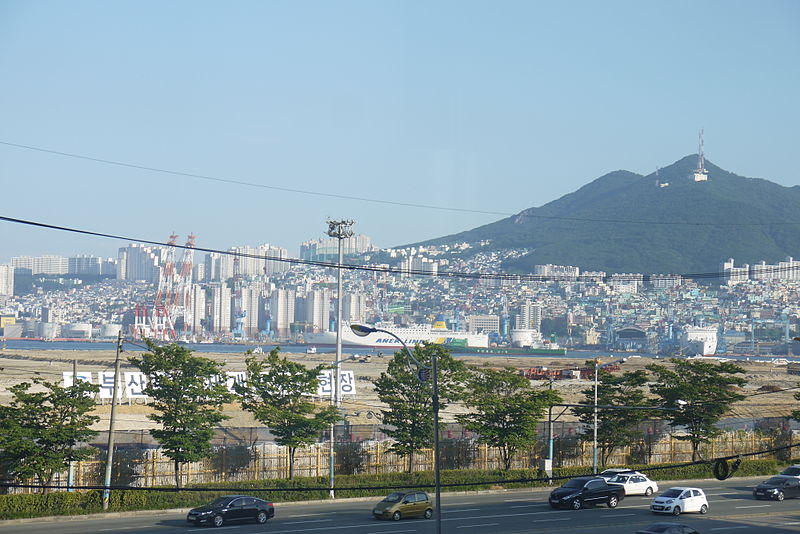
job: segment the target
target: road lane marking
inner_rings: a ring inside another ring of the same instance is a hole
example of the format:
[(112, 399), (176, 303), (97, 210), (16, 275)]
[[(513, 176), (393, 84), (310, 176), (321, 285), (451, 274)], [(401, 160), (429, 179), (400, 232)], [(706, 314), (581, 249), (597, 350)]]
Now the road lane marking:
[(540, 507), (547, 506), (540, 503), (539, 504), (535, 504), (519, 505), (509, 506), (513, 509), (518, 508), (536, 507)]
[(295, 514), (293, 514), (285, 516), (285, 517), (289, 518), (300, 517), (310, 517), (314, 516), (325, 515), (329, 513), (337, 513), (335, 512), (321, 512), (319, 513)]
[(461, 529), (464, 528), (474, 528), (485, 527), (498, 526), (501, 524), (499, 523), (490, 523), (486, 524), (480, 524), (470, 525), (458, 526), (457, 528)]
[(639, 514), (634, 514), (630, 513), (632, 514), (605, 514), (604, 517), (610, 517), (608, 518), (617, 517), (624, 517), (635, 516)]
[(504, 502), (510, 503), (511, 502), (524, 502), (529, 500), (530, 499), (525, 499), (519, 498), (521, 499), (504, 499)]
[(479, 508), (467, 508), (469, 509), (453, 510), (442, 510), (442, 514), (449, 513), (459, 513), (469, 511), (477, 511), (481, 509)]
[(311, 523), (330, 522), (334, 520), (332, 519), (319, 519), (315, 520), (307, 520), (301, 521), (287, 522), (284, 524), (298, 524)]
[(710, 531), (727, 530), (740, 529), (744, 529), (751, 528), (751, 526), (746, 525), (744, 526), (739, 526), (719, 527), (709, 529)]
[(756, 508), (771, 507), (771, 505), (770, 504), (767, 504), (763, 505), (755, 505), (741, 506), (737, 506), (734, 508), (739, 509)]
[(369, 532), (366, 534), (395, 534), (411, 532), (416, 532), (416, 529), (413, 529), (409, 530), (401, 530), (383, 531), (379, 531)]

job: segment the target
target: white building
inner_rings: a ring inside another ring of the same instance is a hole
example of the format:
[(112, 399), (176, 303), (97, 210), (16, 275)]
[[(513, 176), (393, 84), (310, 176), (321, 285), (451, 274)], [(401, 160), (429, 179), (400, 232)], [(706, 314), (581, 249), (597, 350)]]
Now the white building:
[(499, 332), (500, 328), (500, 321), (499, 316), (490, 314), (491, 315), (470, 315), (466, 317), (467, 323), (467, 330), (470, 332), (482, 332), (486, 333), (493, 332)]
[(132, 244), (127, 247), (118, 249), (117, 274), (117, 279), (122, 280), (134, 280), (155, 283), (159, 282), (161, 270), (160, 265), (161, 253), (161, 249), (153, 247), (147, 247), (141, 244)]
[(542, 306), (536, 303), (532, 303), (529, 299), (520, 305), (519, 313), (515, 315), (515, 329), (522, 330), (540, 330), (541, 326), (542, 312)]
[(344, 295), (342, 313), (342, 317), (343, 323), (351, 323), (361, 324), (365, 322), (367, 317), (366, 295), (362, 293), (358, 292), (356, 293), (349, 293)]
[(270, 308), (271, 328), (275, 333), (276, 337), (283, 338), (288, 338), (291, 334), (291, 325), (295, 320), (295, 290), (275, 289), (272, 293), (270, 299)]
[(14, 268), (23, 268), (30, 269), (32, 274), (38, 274), (57, 275), (68, 274), (68, 258), (60, 256), (42, 256), (36, 257), (22, 256), (12, 258), (11, 263)]
[(548, 279), (570, 281), (577, 280), (580, 273), (580, 268), (573, 266), (565, 266), (559, 265), (548, 264), (544, 265), (534, 265), (534, 275), (544, 277)]
[(14, 267), (10, 264), (2, 264), (0, 267), (0, 296), (13, 296), (14, 292)]
[(209, 288), (210, 293), (209, 314), (211, 329), (215, 334), (227, 333), (231, 331), (231, 289), (222, 283)]

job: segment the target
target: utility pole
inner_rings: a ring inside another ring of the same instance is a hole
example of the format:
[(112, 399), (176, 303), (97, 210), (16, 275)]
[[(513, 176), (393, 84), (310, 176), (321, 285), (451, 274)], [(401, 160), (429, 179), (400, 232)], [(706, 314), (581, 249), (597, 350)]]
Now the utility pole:
[[(73, 489), (75, 472), (74, 465), (74, 461), (70, 460), (68, 467), (68, 478), (67, 485), (68, 487), (67, 492), (74, 492), (74, 487)], [(72, 380), (72, 384), (73, 386), (77, 384), (77, 359), (73, 359)]]
[(597, 360), (595, 360), (594, 373), (594, 390), (593, 433), (593, 474), (597, 474), (598, 470), (597, 463), (597, 447), (598, 425), (598, 376), (599, 364)]
[(116, 409), (119, 385), (120, 363), (120, 354), (122, 351), (122, 332), (120, 331), (118, 335), (115, 360), (114, 382), (109, 427), (109, 432), (107, 446), (107, 457), (105, 469), (104, 487), (102, 501), (103, 510), (108, 510), (109, 505), (114, 445), (114, 440)]
[[(340, 405), (339, 390), (339, 374), (342, 357), (342, 306), (343, 302), (342, 285), (343, 245), (343, 240), (353, 236), (352, 226), (355, 222), (351, 220), (327, 220), (329, 228), (326, 235), (338, 239), (337, 287), (337, 308), (336, 329), (337, 327), (335, 365), (333, 370), (332, 393), (334, 406), (338, 409)], [(335, 499), (335, 491), (334, 487), (335, 477), (335, 423), (331, 423), (330, 431), (329, 474), (330, 484), (330, 497)]]

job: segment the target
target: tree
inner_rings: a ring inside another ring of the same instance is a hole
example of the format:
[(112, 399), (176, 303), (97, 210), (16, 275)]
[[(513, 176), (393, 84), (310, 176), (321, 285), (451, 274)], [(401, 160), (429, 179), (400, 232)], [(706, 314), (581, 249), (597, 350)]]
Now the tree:
[[(396, 441), (390, 450), (407, 459), (407, 471), (412, 472), (414, 453), (423, 448), (433, 446), (432, 380), (422, 382), (418, 376), (418, 367), (405, 351), (401, 350), (395, 353), (387, 368), (374, 383), (375, 391), (381, 401), (389, 406), (383, 411), (383, 423), (387, 425), (386, 434)], [(413, 356), (425, 366), (430, 366), (433, 354), (437, 358), (440, 411), (444, 410), (449, 402), (460, 399), (467, 374), (466, 368), (462, 362), (455, 360), (447, 349), (437, 344), (424, 343), (413, 348)]]
[(646, 368), (655, 375), (655, 381), (651, 386), (651, 391), (661, 398), (663, 407), (671, 409), (668, 418), (672, 427), (686, 427), (687, 436), (677, 436), (677, 439), (691, 441), (693, 462), (700, 457), (699, 448), (702, 443), (706, 443), (721, 432), (715, 425), (730, 408), (733, 403), (745, 397), (733, 388), (745, 386), (747, 380), (737, 375), (745, 373), (743, 368), (731, 362), (714, 363), (698, 360), (669, 359), (674, 368), (652, 363)]
[[(8, 388), (13, 397), (9, 405), (0, 406), (0, 469), (12, 476), (22, 480), (36, 476), (44, 487), (50, 485), (55, 474), (64, 470), (69, 462), (82, 460), (91, 456), (95, 450), (91, 447), (75, 447), (80, 443), (84, 443), (97, 433), (89, 428), (100, 418), (89, 414), (95, 407), (94, 395), (99, 390), (99, 386), (78, 380), (73, 386), (66, 387), (34, 377), (32, 383), (24, 382)], [(35, 384), (40, 391), (30, 391)], [(49, 490), (43, 487), (43, 494)]]
[(317, 394), (319, 373), (327, 367), (323, 365), (310, 369), (298, 363), (292, 362), (279, 356), (279, 349), (275, 348), (261, 359), (256, 355), (250, 355), (246, 360), (246, 383), (234, 385), (236, 393), (240, 396), (242, 407), (249, 412), (262, 424), (268, 427), (276, 437), (276, 442), (289, 449), (289, 479), (293, 478), (295, 456), (297, 449), (314, 443), (322, 432), (339, 418), (338, 410), (335, 406), (320, 407), (309, 398)]
[(141, 358), (129, 357), (129, 362), (139, 368), (147, 377), (147, 384), (143, 392), (154, 399), (152, 406), (155, 412), (147, 417), (161, 425), (160, 429), (151, 430), (151, 434), (159, 441), (167, 457), (173, 460), (176, 487), (181, 488), (181, 465), (212, 456), (211, 443), (215, 427), (229, 417), (222, 413), (222, 405), (233, 397), (228, 393), (222, 371), (224, 365), (207, 358), (192, 356), (192, 351), (176, 344), (158, 346), (147, 340), (151, 352), (142, 354)]
[[(597, 443), (601, 453), (601, 462), (604, 466), (615, 449), (634, 443), (639, 436), (636, 426), (652, 415), (652, 411), (642, 410), (624, 409), (626, 407), (638, 407), (652, 405), (652, 401), (648, 398), (644, 388), (648, 381), (647, 373), (643, 370), (629, 371), (617, 376), (602, 368), (598, 372), (598, 405), (607, 406), (618, 406), (623, 409), (602, 408), (598, 413)], [(585, 400), (580, 404), (586, 404), (587, 408), (575, 408), (574, 411), (587, 430), (581, 436), (583, 441), (593, 441), (594, 409), (594, 387), (582, 390)]]
[(555, 390), (534, 390), (529, 380), (510, 367), (501, 370), (487, 369), (475, 369), (467, 384), (470, 395), (464, 398), (465, 405), (473, 410), (470, 414), (457, 416), (457, 420), (463, 424), (467, 430), (477, 433), (479, 441), (499, 450), (504, 470), (510, 470), (514, 454), (536, 443), (536, 429), (538, 422), (543, 416), (547, 407), (560, 401), (560, 397)]

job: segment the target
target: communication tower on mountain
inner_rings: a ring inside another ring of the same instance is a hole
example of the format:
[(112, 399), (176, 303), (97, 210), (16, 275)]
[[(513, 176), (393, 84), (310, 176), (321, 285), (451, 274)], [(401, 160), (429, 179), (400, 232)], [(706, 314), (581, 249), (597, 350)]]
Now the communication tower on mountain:
[(695, 182), (708, 181), (708, 172), (705, 168), (704, 163), (704, 150), (703, 129), (701, 128), (699, 135), (698, 165), (698, 168), (694, 172), (693, 176)]

